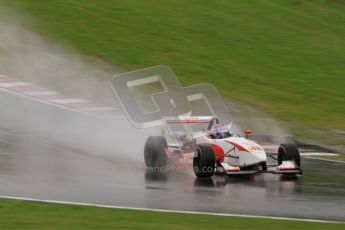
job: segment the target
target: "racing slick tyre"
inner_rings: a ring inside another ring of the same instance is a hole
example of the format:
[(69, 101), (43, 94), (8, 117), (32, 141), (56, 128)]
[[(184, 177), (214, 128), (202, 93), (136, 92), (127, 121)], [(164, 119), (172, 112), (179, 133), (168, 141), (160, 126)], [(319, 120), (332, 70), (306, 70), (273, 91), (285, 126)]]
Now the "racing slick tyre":
[(167, 165), (167, 154), (166, 154), (168, 146), (167, 147), (167, 142), (165, 138), (161, 136), (149, 136), (147, 140), (146, 141), (144, 149), (144, 158), (146, 166), (149, 169), (158, 169)]
[(301, 166), (300, 153), (296, 145), (292, 143), (286, 143), (280, 145), (278, 151), (278, 165), (282, 164), (283, 161), (286, 160), (292, 161), (293, 160), (299, 168)]
[(193, 158), (193, 168), (195, 175), (199, 178), (207, 178), (211, 177), (214, 173), (216, 160), (215, 159), (215, 155), (214, 151), (212, 147), (207, 145), (202, 145), (198, 146), (198, 156)]

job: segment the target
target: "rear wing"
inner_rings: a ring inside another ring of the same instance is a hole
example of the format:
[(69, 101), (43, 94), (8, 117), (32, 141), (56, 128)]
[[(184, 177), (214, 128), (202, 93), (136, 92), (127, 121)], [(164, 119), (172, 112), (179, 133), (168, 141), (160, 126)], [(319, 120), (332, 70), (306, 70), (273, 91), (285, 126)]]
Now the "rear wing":
[(197, 124), (208, 123), (215, 117), (211, 116), (180, 116), (178, 117), (165, 117), (164, 119), (165, 123), (170, 124)]
[[(218, 118), (214, 116), (179, 116), (177, 117), (166, 117), (163, 119), (165, 122), (165, 124), (208, 124), (207, 130), (210, 130), (214, 124), (218, 124), (220, 123)], [(225, 124), (228, 126), (229, 130), (232, 128), (232, 122)]]

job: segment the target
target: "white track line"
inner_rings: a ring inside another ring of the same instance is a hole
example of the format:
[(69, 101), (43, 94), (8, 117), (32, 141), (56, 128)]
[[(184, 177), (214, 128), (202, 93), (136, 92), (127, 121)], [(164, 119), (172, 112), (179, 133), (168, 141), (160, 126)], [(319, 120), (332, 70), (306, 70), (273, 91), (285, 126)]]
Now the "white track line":
[(5, 83), (0, 83), (0, 87), (8, 88), (22, 86), (33, 86), (33, 84), (24, 82), (9, 82)]
[(118, 110), (118, 109), (111, 107), (84, 107), (86, 108), (81, 108), (81, 110), (92, 112), (90, 111), (114, 111)]
[(82, 99), (76, 98), (68, 98), (64, 99), (54, 99), (48, 100), (48, 101), (59, 104), (68, 104), (79, 103), (83, 103), (90, 102), (90, 101)]
[(331, 162), (336, 163), (340, 163), (345, 164), (345, 161), (338, 160), (334, 160), (322, 158), (316, 157), (304, 156), (304, 158), (317, 160)]
[(302, 221), (307, 222), (328, 223), (345, 224), (345, 222), (341, 221), (322, 220), (314, 219), (297, 218), (269, 216), (251, 215), (238, 214), (218, 213), (191, 211), (170, 210), (164, 209), (144, 208), (130, 207), (124, 206), (104, 205), (92, 203), (75, 202), (63, 201), (52, 200), (40, 199), (31, 198), (19, 197), (0, 195), (0, 198), (10, 199), (17, 200), (30, 201), (47, 203), (60, 204), (73, 205), (86, 206), (90, 206), (103, 208), (120, 209), (134, 210), (141, 211), (151, 211), (156, 212), (173, 213), (192, 214), (205, 215), (220, 216), (231, 217), (254, 218), (268, 219), (277, 220)]
[(306, 152), (304, 153), (300, 153), (301, 156), (339, 156), (339, 154), (332, 153), (322, 152)]
[(53, 91), (30, 91), (28, 92), (23, 92), (23, 94), (31, 96), (41, 96), (56, 95), (60, 93)]
[(9, 76), (4, 75), (0, 75), (0, 78), (7, 78)]

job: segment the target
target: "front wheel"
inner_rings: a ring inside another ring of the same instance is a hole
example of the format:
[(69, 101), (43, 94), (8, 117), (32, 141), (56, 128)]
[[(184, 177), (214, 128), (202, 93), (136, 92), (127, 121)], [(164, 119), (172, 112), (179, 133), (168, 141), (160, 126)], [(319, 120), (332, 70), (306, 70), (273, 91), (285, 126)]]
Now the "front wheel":
[(280, 145), (278, 151), (278, 165), (281, 165), (283, 161), (287, 160), (290, 161), (294, 161), (297, 166), (299, 167), (301, 166), (300, 153), (296, 145), (292, 143), (286, 143)]
[(197, 150), (198, 152), (198, 156), (193, 159), (193, 168), (195, 175), (199, 178), (207, 178), (211, 177), (214, 173), (216, 160), (215, 159), (215, 154), (212, 147), (207, 145), (200, 145)]

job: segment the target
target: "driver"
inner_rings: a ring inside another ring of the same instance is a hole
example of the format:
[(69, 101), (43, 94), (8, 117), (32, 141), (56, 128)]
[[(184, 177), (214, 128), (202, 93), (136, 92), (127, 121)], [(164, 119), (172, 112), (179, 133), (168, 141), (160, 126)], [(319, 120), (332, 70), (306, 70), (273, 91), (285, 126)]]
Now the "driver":
[(223, 124), (216, 124), (212, 129), (207, 131), (207, 134), (212, 137), (216, 139), (221, 139), (226, 138), (230, 136), (230, 134), (229, 130), (227, 126)]

